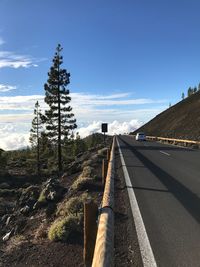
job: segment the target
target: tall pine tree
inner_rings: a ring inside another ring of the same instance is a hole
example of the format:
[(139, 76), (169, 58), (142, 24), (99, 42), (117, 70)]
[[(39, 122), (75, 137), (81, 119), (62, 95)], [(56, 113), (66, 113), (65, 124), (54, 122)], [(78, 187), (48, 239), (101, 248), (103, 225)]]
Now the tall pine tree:
[(66, 69), (62, 69), (61, 66), (63, 62), (63, 58), (61, 55), (62, 48), (60, 44), (58, 44), (55, 55), (53, 59), (53, 64), (48, 73), (48, 79), (44, 86), (45, 92), (45, 102), (49, 105), (49, 109), (45, 111), (45, 121), (47, 133), (48, 136), (53, 143), (57, 145), (58, 161), (58, 169), (60, 173), (62, 170), (62, 142), (64, 138), (67, 139), (71, 131), (76, 128), (76, 119), (74, 119), (74, 114), (70, 111), (72, 111), (72, 107), (68, 105), (72, 98), (69, 95), (69, 90), (65, 88), (70, 82), (70, 73), (68, 73)]
[(36, 116), (33, 119), (32, 123), (32, 127), (30, 131), (30, 139), (29, 139), (31, 144), (33, 148), (36, 148), (37, 154), (37, 167), (38, 175), (40, 172), (40, 141), (42, 126), (42, 116), (39, 103), (38, 100), (35, 104), (34, 115)]

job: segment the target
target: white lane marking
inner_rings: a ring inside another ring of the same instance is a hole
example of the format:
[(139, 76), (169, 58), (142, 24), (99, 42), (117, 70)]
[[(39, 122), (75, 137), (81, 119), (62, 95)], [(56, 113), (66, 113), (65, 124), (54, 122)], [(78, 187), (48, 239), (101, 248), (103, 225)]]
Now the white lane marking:
[(159, 151), (159, 152), (168, 156), (170, 156), (170, 154), (166, 152), (162, 151)]
[(143, 264), (144, 267), (157, 267), (157, 266), (151, 246), (149, 240), (144, 224), (140, 211), (132, 185), (130, 179), (125, 163), (121, 149), (117, 137), (117, 142), (123, 170), (126, 184), (130, 202), (131, 206), (132, 213), (135, 224), (138, 240), (142, 258)]

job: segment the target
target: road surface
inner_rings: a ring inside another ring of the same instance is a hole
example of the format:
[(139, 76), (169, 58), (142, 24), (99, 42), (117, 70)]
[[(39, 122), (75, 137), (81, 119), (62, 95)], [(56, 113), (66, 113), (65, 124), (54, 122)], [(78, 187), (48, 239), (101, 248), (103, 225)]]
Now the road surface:
[(136, 142), (132, 136), (118, 136), (119, 143), (138, 204), (157, 266), (164, 266), (168, 267), (179, 266), (200, 266), (200, 151), (172, 146), (154, 142)]

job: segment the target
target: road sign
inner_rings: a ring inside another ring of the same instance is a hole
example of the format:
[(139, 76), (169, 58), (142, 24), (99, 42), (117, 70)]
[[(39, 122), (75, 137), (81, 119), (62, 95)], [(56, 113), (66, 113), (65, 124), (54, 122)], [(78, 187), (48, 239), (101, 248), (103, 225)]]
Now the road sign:
[(102, 123), (102, 131), (103, 133), (108, 132), (108, 124), (106, 123)]

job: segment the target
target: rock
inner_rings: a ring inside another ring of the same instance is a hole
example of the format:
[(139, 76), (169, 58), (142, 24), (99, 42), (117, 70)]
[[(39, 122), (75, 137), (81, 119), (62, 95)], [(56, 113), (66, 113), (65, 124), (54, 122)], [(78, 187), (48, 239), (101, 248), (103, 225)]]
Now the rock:
[(11, 230), (11, 231), (7, 233), (7, 234), (3, 236), (2, 240), (5, 242), (9, 240), (13, 232), (13, 230)]
[(7, 183), (1, 183), (0, 185), (0, 189), (9, 189), (10, 187), (11, 186)]
[(27, 214), (30, 210), (30, 208), (27, 204), (26, 206), (20, 209), (20, 212), (23, 214)]
[(1, 221), (3, 223), (7, 222), (6, 221), (9, 216), (10, 215), (6, 214), (2, 216)]
[(55, 200), (56, 196), (56, 192), (54, 191), (50, 191), (48, 195), (47, 194), (47, 199), (54, 200)]
[(6, 223), (5, 223), (7, 227), (10, 222), (12, 216), (8, 216), (10, 217), (7, 217)]
[(61, 198), (64, 192), (64, 188), (62, 187), (57, 179), (52, 179), (54, 178), (50, 179), (46, 185), (46, 187), (44, 189), (44, 193), (46, 197), (47, 200), (56, 200)]
[(24, 189), (23, 190), (19, 199), (19, 205), (22, 206), (27, 205), (31, 207), (33, 207), (33, 206), (37, 200), (39, 196), (39, 192), (40, 190), (39, 186), (29, 186), (28, 188)]

